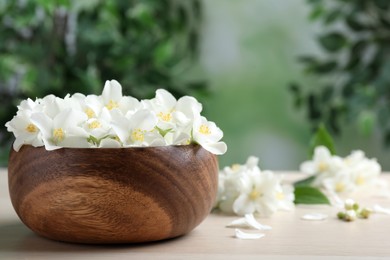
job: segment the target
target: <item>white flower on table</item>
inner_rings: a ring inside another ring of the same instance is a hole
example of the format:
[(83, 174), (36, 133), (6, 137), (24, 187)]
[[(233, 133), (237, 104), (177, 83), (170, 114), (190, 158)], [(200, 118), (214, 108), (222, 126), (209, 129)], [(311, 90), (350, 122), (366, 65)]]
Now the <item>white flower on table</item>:
[(238, 215), (255, 214), (268, 216), (278, 210), (291, 210), (294, 206), (293, 202), (294, 200), (293, 187), (281, 185), (281, 177), (275, 175), (270, 171), (261, 171), (258, 165), (258, 158), (254, 157), (249, 157), (245, 165), (234, 165), (231, 167), (225, 167), (220, 173), (220, 183), (217, 206), (223, 213), (234, 213)]
[(352, 192), (355, 188), (355, 186), (351, 179), (351, 173), (350, 169), (344, 168), (336, 173), (331, 177), (321, 179), (316, 181), (316, 186), (320, 187), (322, 186), (327, 190), (335, 191), (337, 193), (343, 193)]
[(240, 185), (241, 195), (236, 200), (233, 205), (234, 212), (239, 215), (242, 215), (254, 213), (258, 213), (266, 216), (270, 215), (279, 209), (291, 209), (283, 189), (280, 183), (280, 179), (270, 171), (259, 172), (250, 173), (242, 177)]
[(340, 193), (351, 192), (361, 186), (368, 184), (373, 184), (377, 179), (382, 169), (375, 159), (369, 159), (365, 156), (364, 152), (359, 150), (350, 152), (352, 153), (344, 158), (334, 155), (333, 157), (327, 148), (320, 146), (315, 148), (313, 159), (302, 163), (300, 168), (302, 172), (315, 177), (312, 185), (317, 187), (324, 188), (331, 193)]
[(381, 167), (377, 162), (375, 159), (369, 159), (364, 157), (362, 160), (351, 166), (352, 170), (352, 177), (352, 182), (357, 186), (362, 186), (367, 184), (371, 184), (375, 181), (374, 180), (378, 178), (381, 172)]
[(240, 191), (238, 185), (241, 174), (238, 163), (230, 167), (226, 167), (221, 171), (219, 173), (217, 201), (216, 199), (215, 207), (217, 207), (223, 212), (229, 214), (234, 214), (233, 205), (235, 201), (240, 194)]
[(327, 148), (323, 146), (320, 146), (316, 148), (314, 152), (313, 159), (309, 161), (303, 162), (300, 167), (302, 172), (313, 175), (316, 174), (324, 173), (328, 173), (332, 171), (333, 163), (332, 165), (332, 160), (333, 158), (330, 152)]
[(33, 113), (31, 116), (31, 120), (40, 131), (42, 135), (43, 142), (47, 150), (51, 150), (58, 149), (62, 147), (74, 147), (83, 148), (90, 147), (90, 143), (88, 143), (87, 139), (89, 136), (87, 132), (80, 125), (87, 120), (87, 116), (83, 113), (70, 108), (61, 112), (52, 119), (43, 113)]

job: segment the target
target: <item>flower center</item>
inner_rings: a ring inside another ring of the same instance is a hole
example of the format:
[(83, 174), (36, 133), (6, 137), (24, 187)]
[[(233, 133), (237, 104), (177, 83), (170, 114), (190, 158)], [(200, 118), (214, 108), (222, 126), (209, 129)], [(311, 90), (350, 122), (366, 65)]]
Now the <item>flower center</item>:
[(118, 102), (116, 102), (112, 100), (110, 100), (106, 106), (108, 110), (111, 110), (115, 108), (119, 108), (119, 106)]
[(337, 183), (336, 183), (335, 187), (335, 191), (339, 193), (339, 192), (343, 192), (345, 189), (345, 184), (344, 184), (340, 182), (339, 182)]
[(171, 113), (167, 113), (159, 112), (157, 115), (160, 119), (166, 122), (170, 122), (172, 119), (172, 117)]
[(233, 164), (231, 167), (232, 171), (235, 172), (239, 171), (240, 167), (241, 168), (240, 164)]
[(202, 134), (206, 135), (210, 135), (211, 133), (211, 132), (208, 126), (207, 126), (203, 124), (202, 124), (199, 129), (199, 132)]
[(249, 194), (249, 198), (252, 200), (255, 200), (261, 196), (263, 195), (258, 191), (256, 190), (251, 190), (253, 191)]
[(30, 133), (34, 133), (37, 132), (37, 127), (33, 124), (31, 123), (27, 125), (26, 130), (26, 131)]
[(86, 108), (85, 111), (84, 111), (86, 115), (87, 115), (89, 119), (95, 117), (95, 112), (90, 108)]
[(88, 128), (90, 129), (94, 129), (99, 128), (101, 127), (101, 123), (100, 122), (96, 120), (97, 121), (94, 121), (88, 124)]
[(282, 192), (277, 192), (276, 196), (277, 200), (283, 200), (285, 197), (284, 193)]
[(358, 176), (355, 181), (356, 184), (359, 185), (363, 185), (365, 182), (365, 178), (361, 176)]
[(327, 163), (325, 162), (320, 162), (318, 166), (318, 170), (321, 172), (323, 172), (329, 169), (327, 168), (329, 167)]
[(63, 129), (61, 128), (55, 128), (53, 131), (53, 138), (56, 144), (57, 143), (63, 141), (65, 137), (65, 133)]
[(138, 128), (134, 130), (133, 129), (131, 136), (132, 140), (134, 141), (138, 141), (143, 142), (144, 140), (144, 134), (146, 132)]

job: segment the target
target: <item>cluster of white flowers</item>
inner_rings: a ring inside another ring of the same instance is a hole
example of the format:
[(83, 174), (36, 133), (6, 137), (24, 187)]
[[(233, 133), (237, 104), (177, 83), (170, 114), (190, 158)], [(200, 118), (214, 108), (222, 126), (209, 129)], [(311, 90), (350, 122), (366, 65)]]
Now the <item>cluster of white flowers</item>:
[(350, 192), (361, 186), (373, 183), (381, 173), (381, 167), (375, 159), (370, 159), (366, 158), (364, 152), (359, 150), (351, 152), (351, 154), (344, 158), (338, 156), (332, 155), (326, 147), (322, 146), (317, 146), (314, 152), (313, 160), (303, 162), (300, 167), (301, 172), (314, 176), (313, 186), (326, 189), (337, 193)]
[(220, 141), (224, 133), (212, 122), (201, 116), (202, 105), (193, 97), (185, 96), (177, 100), (168, 91), (161, 89), (157, 90), (155, 98), (140, 101), (133, 97), (122, 95), (122, 87), (116, 80), (106, 81), (102, 95), (85, 95), (78, 93), (61, 98), (50, 95), (34, 101), (30, 99), (22, 101), (18, 108), (17, 115), (6, 124), (7, 129), (15, 135), (14, 149), (18, 151), (22, 145), (27, 144), (35, 147), (44, 146), (48, 151), (64, 147), (91, 148), (110, 148), (152, 146), (181, 145), (197, 143), (207, 150), (214, 154), (222, 154), (226, 152), (227, 148), (225, 143)]
[(225, 167), (219, 174), (219, 184), (218, 195), (215, 207), (220, 209), (223, 213), (242, 215), (251, 214), (255, 214), (267, 216), (278, 210), (291, 210), (294, 206), (293, 202), (294, 200), (293, 186), (289, 185), (281, 185), (281, 176), (276, 175), (270, 171), (261, 171), (258, 166), (258, 158), (254, 157), (249, 157), (245, 165), (236, 164), (231, 167)]

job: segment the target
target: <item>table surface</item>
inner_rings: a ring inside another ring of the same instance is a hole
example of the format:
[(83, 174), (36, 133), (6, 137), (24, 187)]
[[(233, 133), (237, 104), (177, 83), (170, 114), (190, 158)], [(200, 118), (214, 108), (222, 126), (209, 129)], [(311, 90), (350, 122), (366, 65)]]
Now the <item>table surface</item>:
[[(335, 217), (338, 210), (330, 206), (298, 206), (292, 211), (278, 212), (268, 218), (258, 219), (263, 224), (271, 225), (273, 229), (265, 232), (266, 236), (257, 240), (241, 240), (234, 237), (234, 229), (225, 227), (229, 223), (239, 217), (214, 214), (210, 214), (203, 223), (190, 233), (184, 236), (166, 241), (141, 244), (106, 246), (82, 245), (58, 242), (39, 237), (22, 224), (13, 209), (9, 198), (6, 169), (0, 169), (0, 259), (129, 259), (133, 258), (146, 259), (278, 259), (341, 259), (349, 259), (357, 257), (361, 259), (379, 259), (390, 258), (390, 215), (375, 214), (367, 220), (359, 220), (349, 223), (340, 221)], [(363, 194), (353, 194), (354, 198), (358, 198), (360, 203), (369, 206), (376, 204), (386, 207), (390, 207), (390, 198), (382, 196), (373, 191)], [(323, 221), (305, 221), (301, 219), (303, 214), (315, 212), (328, 214), (329, 218)], [(290, 173), (284, 173), (285, 181), (295, 181), (301, 175)], [(390, 184), (390, 175), (382, 173), (382, 177)]]

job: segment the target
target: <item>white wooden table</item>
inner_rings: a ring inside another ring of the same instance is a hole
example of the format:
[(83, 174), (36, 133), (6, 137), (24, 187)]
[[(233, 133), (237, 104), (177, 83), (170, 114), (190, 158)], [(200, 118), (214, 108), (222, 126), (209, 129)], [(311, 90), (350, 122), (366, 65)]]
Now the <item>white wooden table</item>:
[[(72, 244), (53, 241), (37, 236), (22, 224), (13, 210), (8, 194), (7, 177), (7, 169), (0, 169), (0, 259), (125, 259), (261, 259), (354, 259), (358, 257), (362, 259), (390, 259), (390, 215), (375, 214), (369, 220), (359, 220), (349, 223), (340, 221), (335, 217), (337, 209), (327, 206), (299, 206), (289, 212), (277, 212), (269, 218), (259, 219), (261, 223), (271, 225), (274, 229), (266, 231), (266, 236), (258, 240), (241, 240), (234, 238), (234, 229), (224, 227), (238, 217), (212, 214), (199, 226), (188, 235), (166, 241), (134, 245), (100, 246)], [(366, 194), (364, 199), (360, 198), (359, 202), (367, 206), (371, 206), (376, 203), (386, 207), (390, 207), (390, 198), (375, 196), (375, 192), (371, 194)], [(307, 221), (301, 220), (301, 215), (312, 212), (319, 212), (329, 214), (329, 219), (322, 221)], [(300, 176), (292, 174), (286, 174), (286, 179), (292, 180)], [(383, 174), (383, 178), (390, 182), (390, 175)]]

